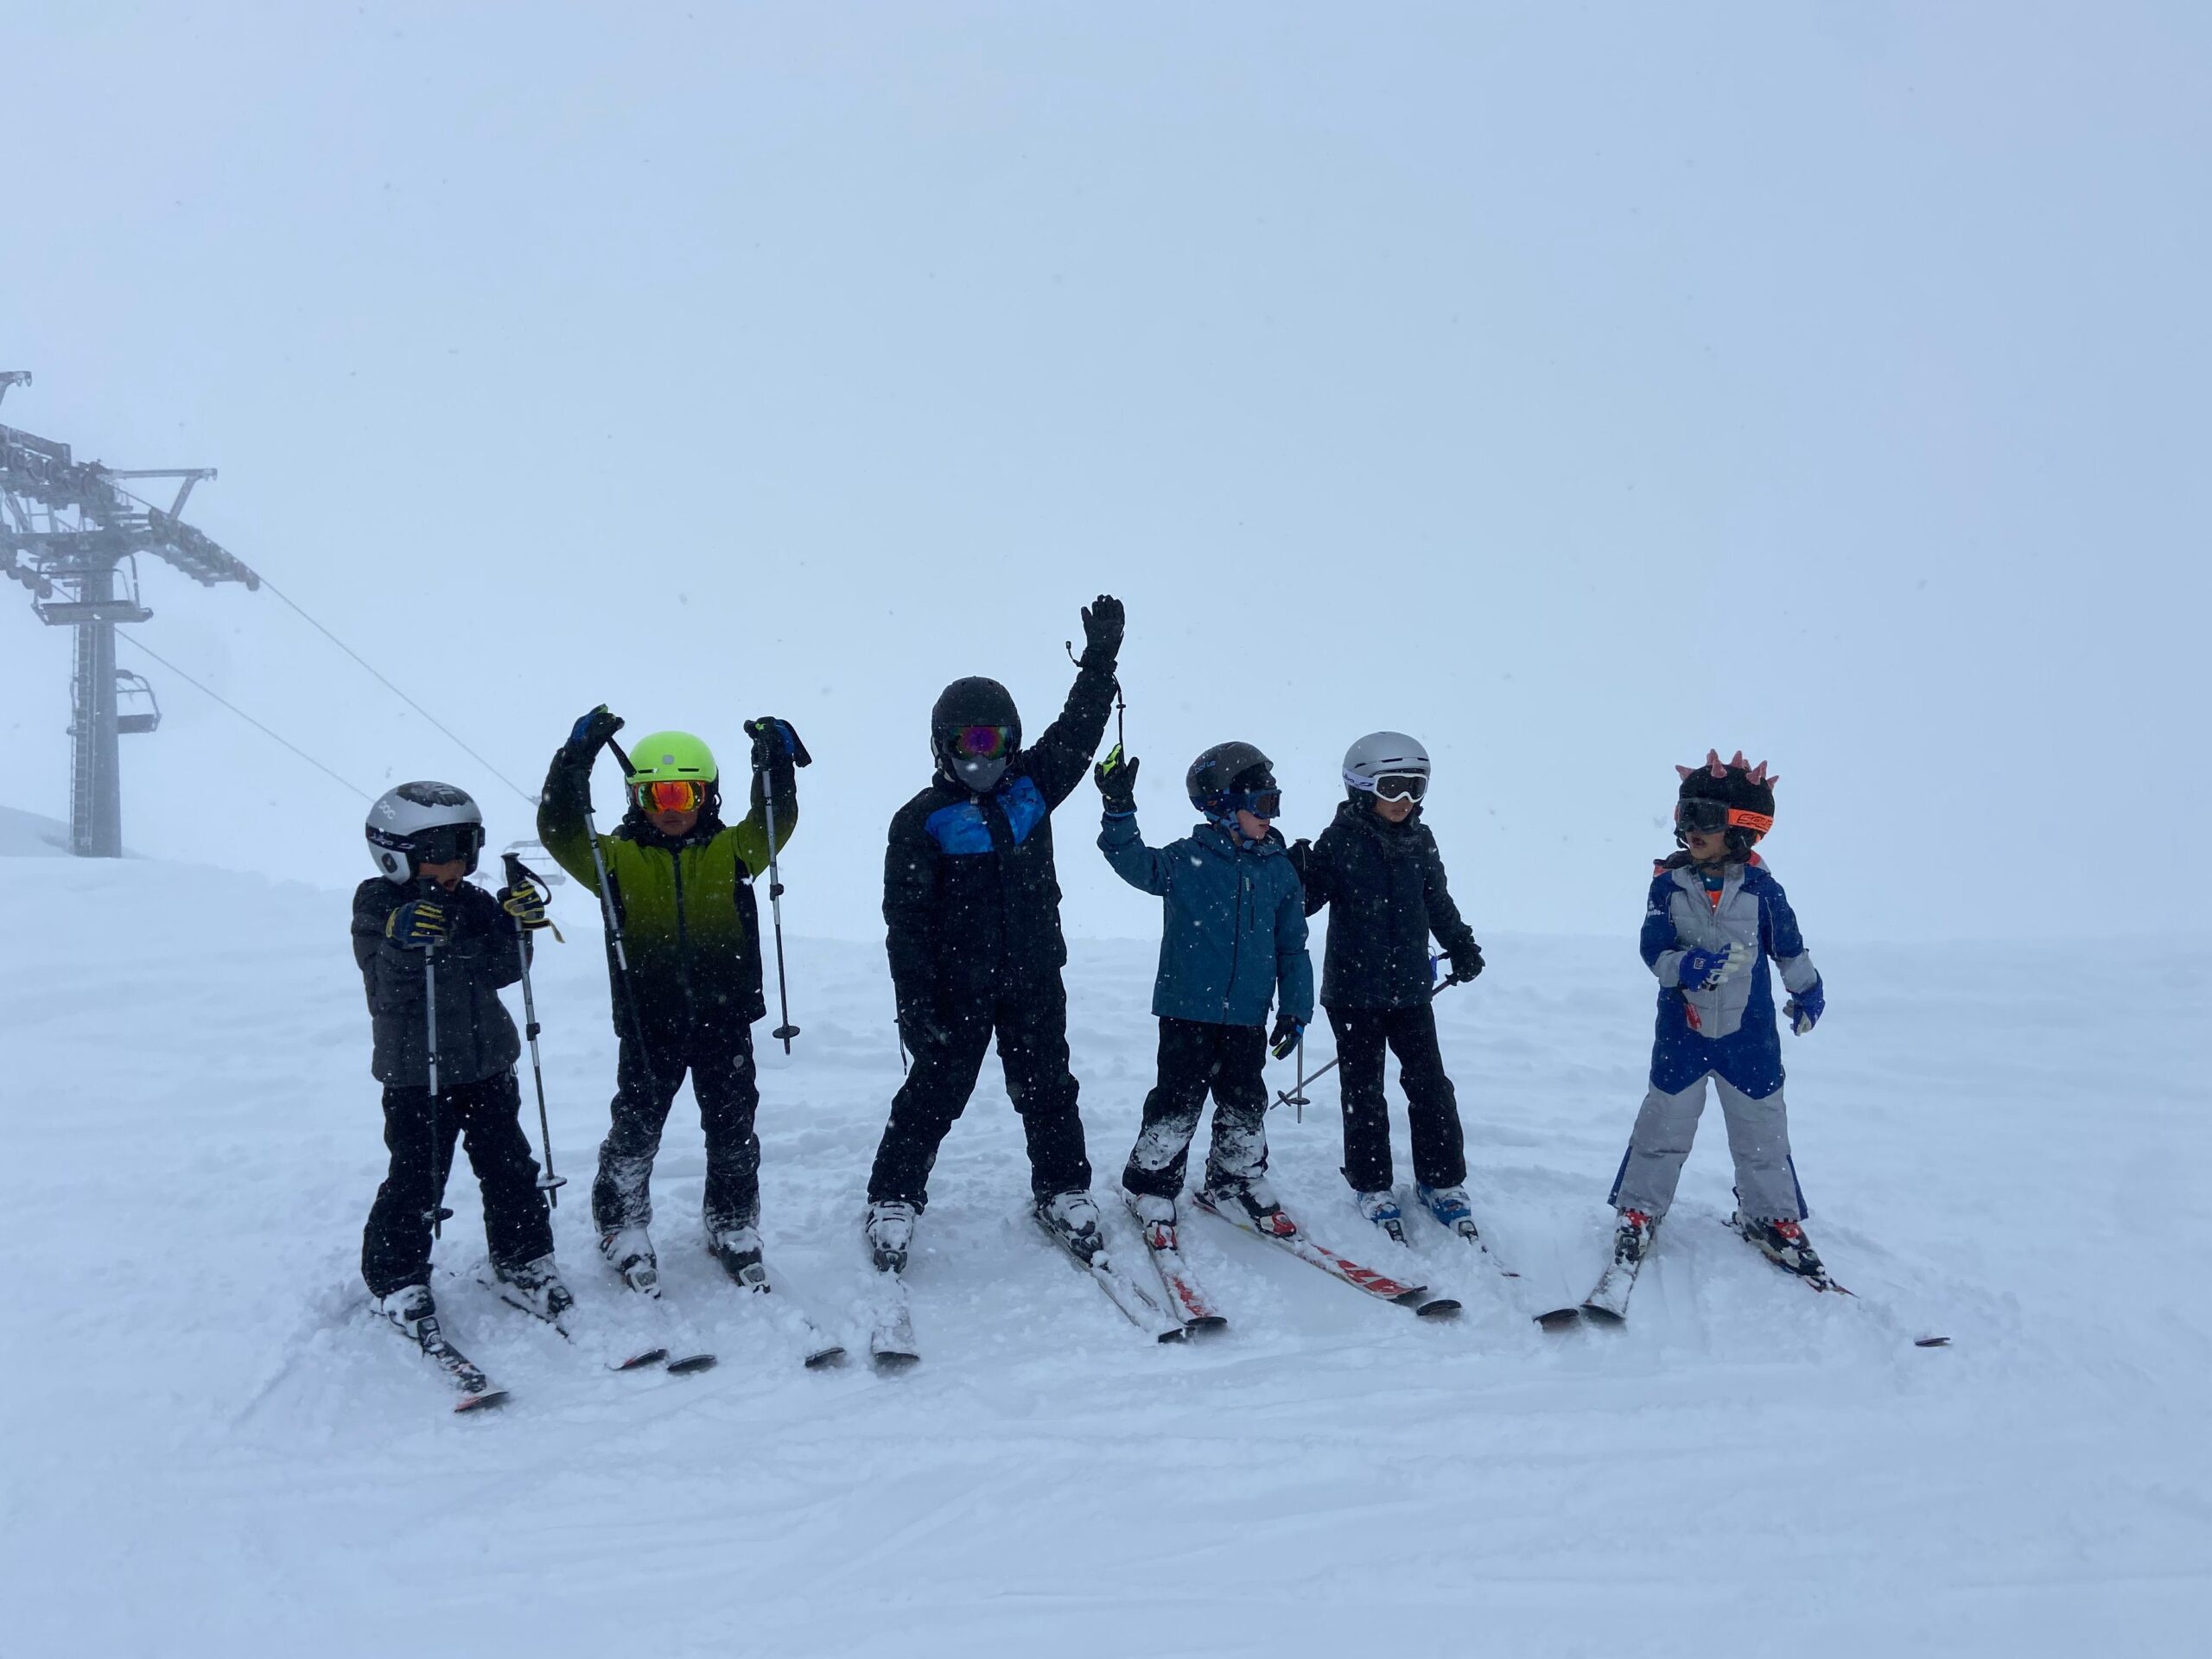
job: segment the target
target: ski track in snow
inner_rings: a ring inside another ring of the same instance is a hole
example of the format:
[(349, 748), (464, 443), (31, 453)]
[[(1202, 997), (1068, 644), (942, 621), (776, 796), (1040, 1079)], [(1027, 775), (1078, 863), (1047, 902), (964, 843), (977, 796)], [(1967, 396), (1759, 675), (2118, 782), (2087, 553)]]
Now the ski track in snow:
[[(502, 1412), (454, 1417), (442, 1380), (372, 1319), (355, 1271), (360, 1226), (385, 1156), (344, 894), (179, 866), (0, 858), (15, 944), (0, 969), (16, 1256), (6, 1283), (5, 1543), (11, 1654), (391, 1653), (997, 1655), (1052, 1643), (1070, 1652), (1288, 1656), (1452, 1643), (1497, 1654), (2185, 1652), (2212, 1609), (2212, 1457), (2204, 1427), (2212, 1331), (2190, 1290), (2208, 1144), (2207, 945), (2183, 940), (2085, 957), (2054, 948), (1820, 949), (1835, 1009), (1814, 1038), (1787, 1040), (1796, 1147), (1819, 1247), (1857, 1300), (1809, 1293), (1731, 1237), (1725, 1135), (1713, 1110), (1624, 1329), (1540, 1332), (1529, 1316), (1586, 1292), (1606, 1249), (1605, 1192), (1641, 1093), (1652, 995), (1630, 938), (1488, 939), (1490, 974), (1437, 1004), (1466, 1121), (1477, 1214), (1518, 1281), (1414, 1217), (1419, 1276), (1466, 1304), (1457, 1322), (1417, 1322), (1194, 1211), (1185, 1254), (1232, 1322), (1214, 1339), (1158, 1347), (1068, 1267), (1028, 1223), (1019, 1128), (993, 1064), (942, 1155), (909, 1277), (923, 1363), (887, 1377), (866, 1365), (861, 1185), (899, 1071), (880, 947), (792, 940), (793, 1057), (760, 1035), (770, 1260), (854, 1357), (823, 1373), (722, 1278), (696, 1228), (703, 1155), (687, 1090), (655, 1177), (665, 1313), (624, 1303), (591, 1249), (586, 1191), (612, 1080), (613, 1040), (595, 921), (572, 886), (555, 903), (570, 942), (540, 953), (539, 1001), (562, 1195), (555, 1235), (583, 1316), (573, 1349), (478, 1286), (481, 1213), (466, 1166), (455, 1175), (435, 1286), (451, 1337), (515, 1396)], [(1151, 944), (1078, 944), (1070, 974), (1072, 1043), (1102, 1197), (1111, 1191), (1152, 1075)], [(1332, 1077), (1300, 1122), (1273, 1113), (1274, 1171), (1287, 1200), (1325, 1243), (1407, 1277), (1346, 1200)], [(607, 1374), (599, 1362), (648, 1338), (721, 1353), (706, 1375)], [(1118, 1255), (1149, 1274), (1126, 1213), (1109, 1206)]]

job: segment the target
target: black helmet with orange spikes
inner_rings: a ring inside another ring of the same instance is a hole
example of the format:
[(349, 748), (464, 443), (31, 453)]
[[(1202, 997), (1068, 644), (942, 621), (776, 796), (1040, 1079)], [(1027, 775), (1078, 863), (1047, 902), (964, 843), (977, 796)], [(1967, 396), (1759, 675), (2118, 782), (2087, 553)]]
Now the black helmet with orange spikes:
[(1703, 765), (1675, 767), (1681, 779), (1675, 814), (1676, 843), (1685, 845), (1690, 830), (1724, 830), (1729, 851), (1744, 855), (1771, 829), (1775, 813), (1774, 786), (1779, 780), (1763, 761), (1752, 766), (1740, 749), (1726, 763), (1711, 749)]

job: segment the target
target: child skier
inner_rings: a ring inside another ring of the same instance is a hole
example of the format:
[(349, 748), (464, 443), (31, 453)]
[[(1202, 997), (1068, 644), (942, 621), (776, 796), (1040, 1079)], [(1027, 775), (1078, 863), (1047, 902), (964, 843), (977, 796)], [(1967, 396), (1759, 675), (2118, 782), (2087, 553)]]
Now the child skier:
[[(501, 1295), (541, 1318), (556, 1320), (573, 1300), (556, 1270), (547, 1205), (537, 1185), (538, 1167), (519, 1121), (521, 1102), (513, 1069), (520, 1046), (515, 1025), (496, 993), (518, 978), (528, 931), (546, 924), (533, 895), (490, 894), (463, 879), (475, 870), (484, 836), (480, 811), (467, 792), (440, 782), (410, 782), (387, 792), (372, 805), (364, 829), (378, 873), (355, 892), (350, 931), (372, 1022), (372, 1075), (384, 1084), (383, 1109), (390, 1166), (363, 1231), (362, 1275), (379, 1312), (414, 1341), (434, 1344), (439, 1334), (428, 1281), (433, 1236), (456, 1138), (461, 1138), (481, 1188), (487, 1249)], [(436, 1094), (431, 1090), (433, 1031)]]
[(1451, 959), (1450, 984), (1471, 981), (1484, 970), (1481, 951), (1450, 895), (1436, 839), (1421, 817), (1432, 766), (1423, 746), (1405, 734), (1384, 731), (1362, 737), (1347, 750), (1341, 770), (1347, 798), (1316, 843), (1299, 842), (1291, 851), (1304, 881), (1306, 912), (1332, 906), (1320, 999), (1338, 1042), (1344, 1144), (1344, 1173), (1363, 1216), (1402, 1243), (1404, 1221), (1395, 1193), (1384, 1077), (1384, 1047), (1397, 1054), (1407, 1100), (1418, 1198), (1441, 1224), (1471, 1238), (1477, 1236), (1465, 1187), (1464, 1135), (1452, 1084), (1444, 1069), (1431, 1002), (1438, 988), (1427, 947), (1433, 933)]
[(1126, 620), (1121, 601), (1102, 594), (1081, 613), (1086, 645), (1059, 716), (1027, 747), (1014, 700), (1000, 682), (976, 676), (948, 684), (931, 711), (931, 782), (893, 817), (887, 840), (883, 908), (899, 1029), (912, 1067), (895, 1096), (868, 1179), (866, 1237), (879, 1269), (903, 1271), (939, 1146), (964, 1109), (995, 1036), (1013, 1104), (1023, 1121), (1037, 1216), (1065, 1245), (1086, 1259), (1103, 1247), (1066, 1038), (1064, 944), (1050, 815), (1080, 783), (1104, 733)]
[[(1206, 820), (1185, 837), (1158, 849), (1145, 845), (1135, 819), (1135, 784), (1140, 762), (1113, 749), (1094, 772), (1104, 807), (1098, 846), (1122, 880), (1163, 899), (1163, 933), (1152, 1010), (1160, 1020), (1157, 1084), (1146, 1098), (1141, 1129), (1122, 1177), (1128, 1202), (1154, 1249), (1172, 1248), (1187, 1152), (1210, 1090), (1217, 1104), (1203, 1189), (1217, 1207), (1236, 1203), (1265, 1231), (1289, 1230), (1267, 1179), (1265, 1058), (1270, 1046), (1279, 1058), (1290, 1052), (1312, 1014), (1313, 983), (1302, 893), (1272, 821), (1280, 815), (1281, 796), (1267, 756), (1250, 744), (1230, 741), (1205, 751), (1187, 771), (1185, 792)], [(1272, 1033), (1265, 1026), (1271, 1002), (1278, 1007)]]
[(1641, 951), (1661, 985), (1649, 1087), (1609, 1200), (1618, 1213), (1615, 1260), (1630, 1267), (1640, 1262), (1669, 1207), (1704, 1105), (1707, 1077), (1717, 1085), (1735, 1166), (1738, 1230), (1781, 1267), (1822, 1281), (1823, 1267), (1800, 1225), (1807, 1212), (1790, 1155), (1783, 1085), (1784, 1077), (1766, 958), (1775, 958), (1790, 996), (1782, 1012), (1797, 1034), (1810, 1033), (1824, 1011), (1824, 990), (1783, 890), (1751, 848), (1772, 828), (1776, 782), (1764, 763), (1750, 767), (1740, 751), (1726, 764), (1711, 750), (1703, 766), (1682, 768), (1675, 813), (1676, 852), (1656, 865), (1642, 930)]
[(658, 1265), (651, 1235), (651, 1173), (674, 1096), (689, 1071), (700, 1110), (707, 1156), (702, 1218), (707, 1245), (732, 1276), (750, 1286), (760, 1273), (758, 1089), (750, 1027), (766, 1015), (754, 876), (769, 869), (771, 821), (779, 852), (798, 820), (794, 767), (811, 760), (788, 721), (768, 716), (747, 723), (753, 741), (750, 812), (735, 826), (722, 823), (718, 764), (706, 743), (685, 732), (656, 732), (634, 742), (626, 778), (626, 813), (615, 831), (594, 838), (590, 828), (589, 772), (598, 753), (624, 724), (601, 705), (580, 718), (549, 768), (537, 818), (540, 838), (556, 861), (588, 890), (600, 893), (604, 873), (627, 960), (620, 959), (610, 933), (607, 960), (618, 1047), (617, 1085), (591, 1196), (601, 1256), (632, 1290), (658, 1295)]

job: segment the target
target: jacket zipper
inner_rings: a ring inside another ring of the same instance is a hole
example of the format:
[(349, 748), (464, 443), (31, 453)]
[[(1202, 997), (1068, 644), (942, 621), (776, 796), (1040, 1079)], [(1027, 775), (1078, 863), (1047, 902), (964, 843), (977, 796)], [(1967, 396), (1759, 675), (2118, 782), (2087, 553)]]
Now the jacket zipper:
[(681, 845), (671, 849), (674, 872), (674, 891), (678, 948), (679, 978), (684, 993), (687, 1023), (696, 1018), (690, 971), (691, 966), (684, 908), (681, 858)]

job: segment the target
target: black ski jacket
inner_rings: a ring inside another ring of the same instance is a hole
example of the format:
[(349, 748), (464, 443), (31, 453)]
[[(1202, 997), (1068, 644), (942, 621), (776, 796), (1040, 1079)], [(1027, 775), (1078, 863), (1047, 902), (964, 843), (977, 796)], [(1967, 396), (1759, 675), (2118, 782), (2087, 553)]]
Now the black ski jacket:
[(1475, 950), (1475, 940), (1449, 893), (1440, 850), (1418, 808), (1402, 824), (1391, 824), (1375, 813), (1364, 798), (1344, 802), (1310, 851), (1304, 873), (1306, 912), (1331, 906), (1320, 1001), (1325, 1007), (1372, 1008), (1414, 1006), (1426, 1001), (1434, 988), (1427, 956), (1430, 936), (1457, 959)]
[(979, 797), (941, 769), (932, 783), (898, 811), (889, 827), (883, 892), (888, 953), (902, 1031), (939, 1022), (940, 1012), (1009, 997), (1041, 1001), (1065, 996), (1058, 971), (1066, 962), (1050, 814), (1084, 779), (1105, 728), (1113, 694), (1113, 661), (1092, 662), (1088, 652), (1061, 713), (1034, 742), (1018, 751), (991, 794)]
[[(434, 951), (441, 1090), (497, 1075), (513, 1065), (521, 1052), (518, 1033), (497, 990), (519, 979), (518, 930), (490, 893), (465, 880), (452, 893), (434, 893), (444, 906), (448, 940)], [(385, 936), (389, 916), (410, 899), (433, 895), (435, 885), (423, 880), (402, 887), (379, 876), (363, 881), (354, 894), (351, 928), (353, 953), (362, 973), (372, 1028), (372, 1076), (387, 1085), (427, 1088), (425, 952), (400, 946)]]

